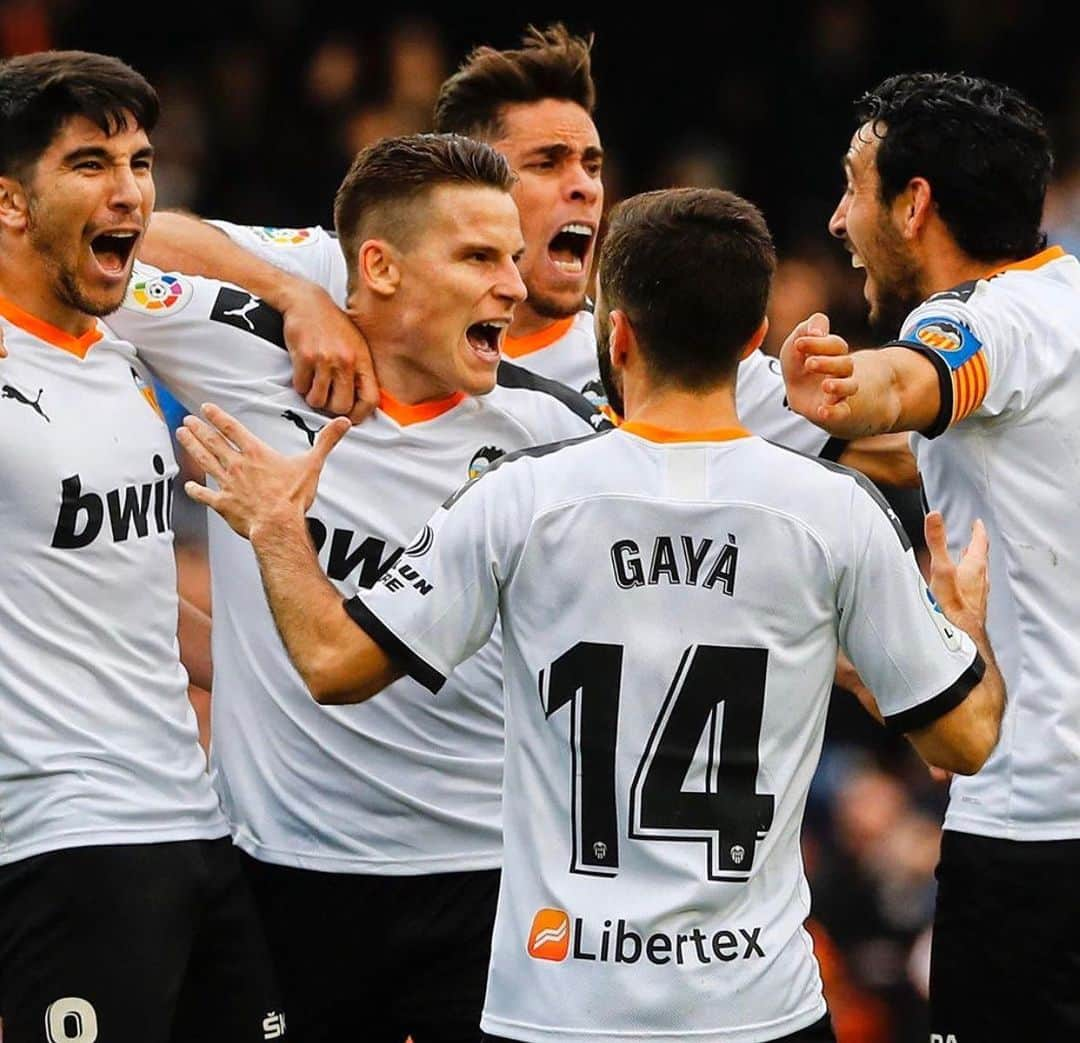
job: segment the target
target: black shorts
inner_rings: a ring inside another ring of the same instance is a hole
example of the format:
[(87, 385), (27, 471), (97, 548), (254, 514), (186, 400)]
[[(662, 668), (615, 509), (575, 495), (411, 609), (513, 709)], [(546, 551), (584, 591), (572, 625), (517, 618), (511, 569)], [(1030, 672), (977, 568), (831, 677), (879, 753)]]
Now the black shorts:
[(999, 1041), (1080, 1041), (1080, 840), (1020, 842), (949, 831), (943, 832), (930, 971), (930, 1040), (988, 1043)]
[(0, 868), (0, 1006), (4, 1043), (175, 1043), (197, 1040), (201, 1043), (261, 1043), (284, 1036), (284, 1019), (261, 924), (230, 839), (87, 847), (48, 852)]
[[(836, 1037), (833, 1031), (830, 1019), (827, 1015), (819, 1021), (793, 1034), (769, 1041), (771, 1043), (836, 1043)], [(517, 1043), (519, 1042), (503, 1037), (484, 1034), (482, 1043)]]
[(499, 884), (498, 870), (405, 876), (327, 873), (272, 865), (241, 855), (263, 917), (289, 1017), (290, 1033), (303, 1043), (336, 1043), (355, 1040), (365, 1043), (402, 1043), (410, 1035), (415, 1043), (477, 1043)]

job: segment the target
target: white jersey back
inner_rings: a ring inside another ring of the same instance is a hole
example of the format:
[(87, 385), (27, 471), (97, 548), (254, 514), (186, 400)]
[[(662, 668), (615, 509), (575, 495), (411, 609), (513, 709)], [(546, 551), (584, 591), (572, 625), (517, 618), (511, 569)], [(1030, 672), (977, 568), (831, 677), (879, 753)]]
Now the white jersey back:
[(974, 520), (981, 517), (989, 532), (991, 578), (988, 631), (1006, 682), (1009, 696), (998, 746), (977, 776), (953, 779), (945, 827), (987, 836), (1026, 840), (1080, 838), (1080, 541), (1074, 519), (1080, 504), (1080, 264), (1057, 247), (991, 277), (930, 298), (907, 319), (900, 340), (935, 361), (942, 382), (942, 411), (928, 437), (914, 436), (914, 446), (929, 506), (944, 512), (954, 555), (966, 544)]
[(172, 481), (177, 471), (168, 434), (133, 348), (101, 326), (77, 339), (0, 300), (0, 322), (8, 357), (0, 360), (0, 453), (6, 488), (0, 504), (2, 534), (0, 610), (0, 865), (59, 848), (221, 837), (227, 833), (206, 770), (177, 644), (177, 592), (171, 523)]
[[(457, 672), (437, 702), (408, 678), (395, 685), (392, 699), (359, 706), (318, 707), (285, 653), (263, 594), (257, 563), (248, 543), (211, 514), (209, 532), (214, 614), (213, 646), (212, 767), (238, 845), (260, 860), (322, 871), (409, 874), (493, 868), (499, 864), (502, 731), (500, 657), (497, 638)], [(480, 473), (504, 452), (593, 430), (591, 406), (557, 387), (562, 399), (538, 387), (539, 381), (508, 366), (500, 379), (507, 383), (481, 399), (458, 397), (413, 408), (385, 400), (375, 417), (352, 429), (329, 459), (308, 521), (324, 567), (344, 594), (371, 586), (408, 543), (430, 512), (472, 474)], [(141, 355), (188, 409), (213, 400), (281, 452), (302, 452), (326, 421), (291, 388), (291, 363), (282, 346), (280, 316), (261, 301), (230, 285), (167, 274), (139, 266), (127, 304), (114, 318), (114, 325), (139, 344)], [(154, 301), (176, 294), (170, 307), (149, 309), (138, 296)]]
[(839, 639), (876, 695), (888, 720), (902, 731), (921, 726), (957, 705), (974, 683), (981, 664), (970, 641), (936, 613), (898, 524), (860, 477), (738, 432), (710, 432), (691, 442), (664, 442), (668, 434), (634, 423), (541, 455), (525, 453), (496, 466), (431, 519), (422, 536), (375, 589), (346, 604), (349, 612), (393, 657), (434, 691), (458, 662), (486, 639), (498, 613), (503, 631), (507, 734), (504, 807), (505, 857), (483, 1027), (487, 1032), (526, 1041), (598, 1039), (745, 1041), (776, 1039), (811, 1024), (825, 1013), (818, 968), (803, 923), (811, 908), (798, 845), (804, 805), (819, 754)]
[[(786, 407), (785, 388), (777, 359), (757, 350), (740, 364), (737, 385), (737, 406), (740, 417), (754, 433), (792, 449), (834, 461), (843, 450), (845, 442), (831, 438), (822, 429)], [(572, 388), (599, 406), (606, 402), (598, 367), (592, 305), (532, 335), (504, 340), (504, 357), (523, 368)], [(344, 305), (347, 293), (347, 274), (344, 256), (335, 237), (319, 226), (297, 229), (239, 225), (223, 221), (211, 222), (237, 243), (273, 265), (321, 285), (339, 305)]]

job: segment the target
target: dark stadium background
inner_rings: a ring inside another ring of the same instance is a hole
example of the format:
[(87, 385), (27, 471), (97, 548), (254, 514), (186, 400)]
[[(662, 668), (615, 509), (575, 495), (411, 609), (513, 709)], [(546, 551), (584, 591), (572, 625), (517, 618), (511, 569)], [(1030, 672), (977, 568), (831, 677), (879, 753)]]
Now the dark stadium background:
[[(584, 8), (394, 8), (392, 14), (355, 3), (338, 15), (304, 0), (122, 4), (110, 0), (0, 1), (0, 51), (8, 55), (55, 45), (118, 54), (148, 76), (162, 93), (165, 115), (156, 137), (159, 204), (255, 224), (329, 224), (331, 197), (355, 148), (385, 134), (427, 129), (434, 88), (475, 42), (513, 46), (524, 24), (561, 18), (576, 32), (596, 32), (597, 121), (608, 152), (608, 201), (635, 191), (675, 184), (715, 184), (736, 189), (763, 207), (783, 256), (772, 304), (773, 350), (794, 322), (820, 307), (854, 343), (866, 343), (860, 275), (824, 231), (841, 186), (840, 159), (852, 130), (851, 101), (889, 72), (916, 69), (964, 70), (1004, 80), (1024, 91), (1049, 117), (1060, 160), (1046, 220), (1052, 241), (1080, 250), (1080, 71), (1074, 35), (1060, 24), (1066, 6), (1007, 0), (964, 0), (903, 4), (852, 0), (714, 5), (707, 13), (654, 4), (651, 15), (590, 16)], [(943, 793), (903, 742), (888, 738), (845, 693), (836, 693), (824, 755), (808, 808), (805, 854), (814, 894), (812, 926), (841, 1043), (922, 1043), (928, 932)], [(201, 519), (191, 507), (176, 517), (184, 587), (196, 600), (207, 600)], [(886, 489), (917, 539), (920, 518), (917, 498)]]

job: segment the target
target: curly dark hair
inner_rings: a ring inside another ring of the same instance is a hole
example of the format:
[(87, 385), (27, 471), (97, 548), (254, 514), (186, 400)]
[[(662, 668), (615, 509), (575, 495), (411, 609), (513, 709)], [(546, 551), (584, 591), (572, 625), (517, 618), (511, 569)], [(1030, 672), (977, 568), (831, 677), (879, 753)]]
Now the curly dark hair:
[(891, 202), (915, 176), (928, 180), (940, 215), (961, 248), (973, 259), (988, 261), (1023, 258), (1038, 252), (1047, 242), (1041, 227), (1044, 200), (1053, 167), (1053, 153), (1043, 115), (1014, 89), (983, 79), (959, 73), (910, 73), (891, 76), (856, 102), (856, 116), (860, 126), (869, 123), (880, 140), (876, 160), (883, 202)]

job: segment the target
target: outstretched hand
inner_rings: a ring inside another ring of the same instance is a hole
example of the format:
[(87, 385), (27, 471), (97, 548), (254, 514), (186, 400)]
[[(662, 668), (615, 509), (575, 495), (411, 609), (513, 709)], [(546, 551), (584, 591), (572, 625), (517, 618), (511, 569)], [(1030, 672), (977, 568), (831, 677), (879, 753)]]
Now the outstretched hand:
[(954, 562), (949, 554), (944, 520), (940, 512), (932, 511), (925, 518), (925, 536), (931, 558), (929, 587), (944, 614), (951, 623), (970, 634), (985, 629), (989, 583), (988, 566), (989, 540), (983, 521), (977, 520), (973, 523), (971, 539), (959, 562)]
[(241, 536), (250, 539), (260, 528), (303, 517), (314, 500), (320, 475), (327, 456), (351, 426), (345, 418), (336, 418), (321, 429), (309, 451), (295, 456), (285, 456), (272, 449), (219, 407), (207, 403), (201, 410), (205, 421), (189, 414), (177, 432), (178, 441), (219, 488), (214, 489), (191, 480), (185, 483), (185, 490), (192, 499), (213, 509)]
[(788, 401), (792, 409), (813, 422), (828, 428), (830, 424), (843, 424), (852, 418), (847, 400), (858, 391), (858, 382), (854, 376), (854, 366), (847, 342), (838, 335), (830, 334), (829, 319), (822, 313), (816, 313), (795, 328), (785, 341), (779, 353)]

